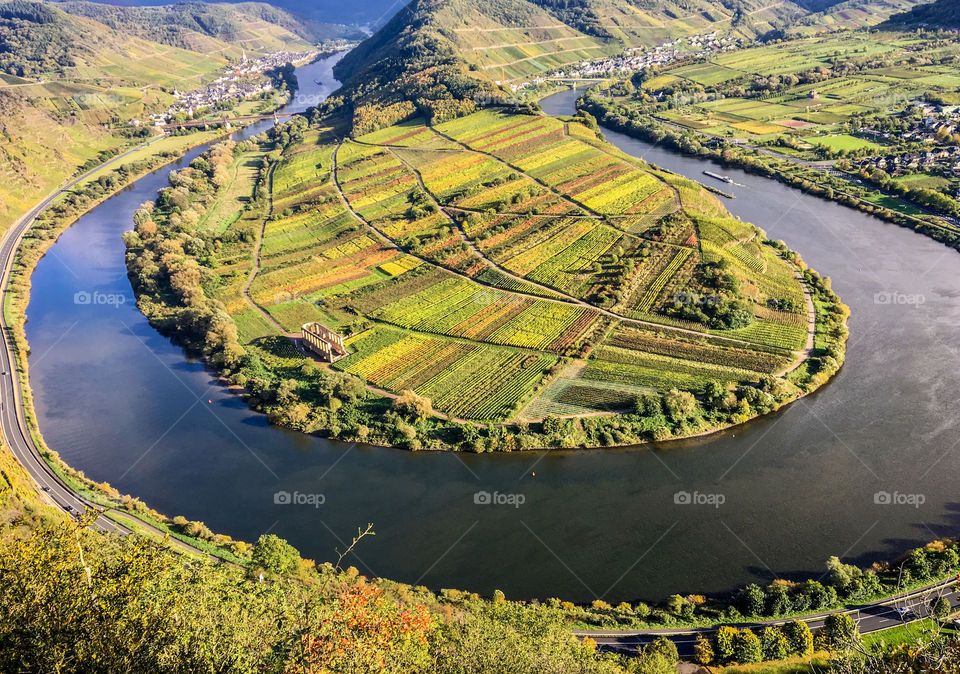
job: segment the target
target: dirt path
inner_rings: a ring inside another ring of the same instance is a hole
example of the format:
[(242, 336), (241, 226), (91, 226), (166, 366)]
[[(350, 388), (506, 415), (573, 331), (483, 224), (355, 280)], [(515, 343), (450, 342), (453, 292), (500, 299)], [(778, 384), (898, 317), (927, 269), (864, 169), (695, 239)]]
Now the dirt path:
[(432, 126), (425, 127), (440, 137), (459, 146), (464, 151), (482, 155), (487, 157), (507, 167), (512, 171), (525, 176), (553, 194), (555, 196), (570, 205), (584, 212), (588, 213), (591, 218), (598, 220), (603, 220), (604, 216), (596, 212), (572, 198), (557, 190), (545, 182), (530, 175), (518, 167), (504, 160), (489, 152), (476, 149), (448, 135), (441, 132)]
[(797, 369), (812, 355), (814, 348), (816, 329), (816, 309), (808, 286), (803, 277), (802, 272), (795, 268), (794, 272), (803, 289), (804, 294), (807, 306), (808, 320), (808, 326), (807, 337), (804, 349), (800, 351), (796, 360), (783, 371), (776, 373), (778, 377), (791, 373)]
[(504, 268), (488, 258), (465, 233), (462, 228), (440, 203), (424, 184), (421, 173), (401, 156), (392, 150), (387, 150), (396, 158), (416, 177), (419, 186), (438, 210), (443, 214), (459, 237), (477, 257), (502, 274), (520, 283), (527, 284), (540, 289), (552, 296), (566, 298), (572, 302), (581, 303), (578, 299), (545, 285), (523, 278)]
[(261, 250), (267, 222), (273, 211), (273, 175), (276, 164), (275, 162), (271, 167), (267, 177), (268, 183), (268, 195), (269, 200), (267, 210), (261, 222), (261, 226), (258, 232), (254, 250), (254, 264), (242, 291), (243, 296), (247, 303), (253, 308), (283, 335), (293, 339), (294, 333), (290, 333), (261, 306), (254, 301), (250, 295), (249, 291), (260, 270), (261, 264)]
[[(570, 135), (569, 130), (569, 123), (565, 122), (563, 127), (565, 136), (584, 143), (590, 146), (617, 161), (625, 163), (636, 168), (640, 168), (634, 163), (635, 159), (640, 161), (649, 166), (649, 163), (643, 160), (626, 154), (621, 155), (605, 149), (586, 140), (579, 139)], [(653, 173), (649, 174), (660, 181), (664, 186), (672, 191), (674, 195), (675, 208), (670, 214), (675, 213), (682, 208), (682, 200), (678, 189)]]
[[(342, 139), (333, 155), (332, 173), (338, 197), (352, 215), (389, 246), (417, 258), (426, 263), (477, 284), (502, 292), (525, 296), (548, 302), (577, 305), (594, 311), (628, 325), (660, 330), (666, 330), (699, 337), (718, 337), (728, 342), (745, 346), (749, 348), (757, 348), (757, 344), (745, 340), (648, 321), (629, 318), (552, 289), (549, 290), (567, 299), (547, 298), (515, 290), (508, 291), (440, 265), (428, 259), (403, 249), (387, 237), (352, 208), (344, 194), (339, 180), (337, 158), (339, 147), (343, 144)], [(532, 284), (529, 280), (514, 276), (518, 280)]]

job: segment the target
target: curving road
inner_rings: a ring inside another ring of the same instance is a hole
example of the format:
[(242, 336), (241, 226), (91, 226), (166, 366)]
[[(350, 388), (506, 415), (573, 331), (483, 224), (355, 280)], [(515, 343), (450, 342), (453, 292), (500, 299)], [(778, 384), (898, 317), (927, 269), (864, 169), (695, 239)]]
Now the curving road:
[[(796, 618), (808, 624), (813, 633), (822, 628), (827, 617), (834, 613), (844, 613), (850, 615), (858, 625), (861, 635), (875, 632), (922, 619), (930, 615), (930, 602), (940, 596), (946, 597), (954, 609), (960, 606), (960, 593), (953, 589), (958, 579), (951, 578), (887, 599), (842, 610), (838, 610)], [(661, 636), (667, 637), (675, 643), (681, 657), (691, 657), (698, 635), (708, 638), (717, 630), (718, 626), (711, 627), (637, 630), (575, 630), (574, 634), (579, 638), (592, 637), (601, 649), (626, 654), (635, 654), (638, 648)], [(788, 618), (748, 623), (730, 623), (739, 628), (747, 627), (755, 630), (768, 626), (782, 625), (794, 619)]]
[[(15, 357), (14, 335), (5, 311), (0, 311), (0, 326), (4, 332), (3, 347), (0, 351), (0, 420), (0, 431), (14, 455), (36, 483), (40, 494), (65, 511), (81, 514), (88, 508), (102, 510), (75, 492), (53, 471), (40, 454), (29, 431), (24, 412), (18, 372)], [(131, 154), (159, 140), (161, 136), (130, 149), (64, 184), (20, 218), (3, 236), (0, 246), (0, 306), (7, 307), (11, 270), (20, 242), (37, 217), (57, 199), (94, 174), (119, 162)], [(112, 533), (129, 534), (130, 530), (101, 514), (94, 523), (98, 529)]]

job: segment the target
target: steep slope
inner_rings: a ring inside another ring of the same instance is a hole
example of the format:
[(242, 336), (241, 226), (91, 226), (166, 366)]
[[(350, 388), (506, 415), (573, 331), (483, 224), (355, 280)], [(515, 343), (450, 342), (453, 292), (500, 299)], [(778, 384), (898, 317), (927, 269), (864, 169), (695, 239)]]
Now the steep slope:
[[(302, 17), (329, 24), (356, 26), (367, 25), (380, 26), (402, 8), (403, 4), (393, 0), (365, 0), (361, 3), (344, 3), (337, 0), (278, 0), (270, 4)], [(156, 6), (160, 0), (92, 0), (98, 4), (126, 7)], [(225, 0), (212, 0), (218, 3), (228, 4)]]
[[(628, 47), (657, 45), (686, 35), (715, 32), (748, 39), (802, 25), (806, 31), (873, 25), (893, 13), (913, 4), (913, 0), (849, 0), (844, 3), (752, 0), (415, 0), (338, 64), (337, 75), (346, 85), (341, 93), (353, 107), (356, 131), (363, 132), (419, 112), (435, 122), (468, 111), (503, 87), (527, 81), (570, 64), (615, 54)], [(824, 13), (810, 11), (830, 6)]]
[(338, 37), (362, 37), (359, 30), (297, 17), (280, 8), (262, 2), (246, 2), (234, 4), (216, 4), (192, 2), (150, 7), (124, 8), (79, 0), (69, 0), (58, 4), (61, 9), (73, 15), (85, 16), (126, 33), (172, 46), (202, 51), (202, 43), (197, 37), (204, 36), (233, 43), (248, 49), (281, 49), (285, 43), (301, 40), (312, 42)]
[(954, 29), (960, 28), (960, 10), (957, 6), (956, 0), (937, 0), (931, 3), (918, 6), (908, 11), (892, 16), (880, 26), (884, 28), (893, 29), (914, 28), (921, 27)]
[(905, 11), (918, 4), (917, 0), (845, 0), (847, 1), (831, 4), (828, 8), (801, 19), (796, 26), (788, 26), (788, 32), (802, 34), (820, 33), (848, 29), (855, 29), (875, 27), (889, 17)]
[[(0, 4), (0, 228), (7, 225), (83, 164), (135, 141), (131, 136), (150, 135), (145, 129), (135, 129), (126, 122), (172, 103), (172, 88), (192, 89), (245, 52), (250, 57), (278, 50), (308, 50), (312, 47), (311, 29), (280, 10), (254, 3), (236, 6), (186, 5), (168, 8), (125, 9), (74, 2), (61, 4), (14, 0)], [(87, 13), (102, 18), (106, 23), (70, 12)]]
[(123, 60), (152, 49), (145, 42), (208, 55), (219, 60), (240, 55), (242, 49), (255, 54), (285, 49), (301, 50), (318, 40), (314, 28), (277, 9), (256, 2), (234, 7), (196, 3), (167, 7), (126, 9), (83, 2), (48, 3), (12, 0), (0, 4), (0, 70), (15, 76), (64, 75), (67, 68), (89, 66), (123, 66)]

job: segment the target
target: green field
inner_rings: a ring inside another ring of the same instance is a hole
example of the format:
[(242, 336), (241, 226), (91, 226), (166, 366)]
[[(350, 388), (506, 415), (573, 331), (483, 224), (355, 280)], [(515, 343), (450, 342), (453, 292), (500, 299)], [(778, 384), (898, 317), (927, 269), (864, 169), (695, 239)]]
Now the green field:
[[(701, 395), (717, 386), (729, 392), (784, 369), (801, 346), (807, 330), (801, 313), (769, 312), (765, 304), (804, 297), (791, 266), (760, 241), (756, 228), (725, 215), (714, 197), (692, 182), (654, 170), (602, 143), (595, 132), (577, 122), (488, 110), (434, 126), (415, 120), (339, 143), (326, 128), (304, 129), (300, 140), (277, 154), (264, 145), (216, 152), (220, 187), (204, 195), (204, 169), (182, 168), (173, 181), (192, 204), (176, 213), (156, 215), (217, 242), (216, 277), (204, 286), (235, 320), (239, 342), (274, 368), (295, 373), (306, 359), (295, 350), (277, 351), (278, 340), (314, 320), (347, 333), (348, 353), (332, 366), (387, 392), (414, 391), (449, 418), (484, 422), (631, 410), (638, 398), (679, 390)], [(722, 268), (730, 278), (720, 304), (738, 308), (749, 327), (724, 328), (712, 301), (703, 308), (676, 305), (676, 297), (708, 292), (706, 274)], [(663, 326), (651, 331), (636, 319)]]
[(846, 134), (837, 134), (839, 135), (821, 136), (812, 137), (807, 140), (812, 143), (823, 145), (835, 150), (849, 150), (868, 149), (876, 151), (881, 150), (882, 146), (867, 140)]

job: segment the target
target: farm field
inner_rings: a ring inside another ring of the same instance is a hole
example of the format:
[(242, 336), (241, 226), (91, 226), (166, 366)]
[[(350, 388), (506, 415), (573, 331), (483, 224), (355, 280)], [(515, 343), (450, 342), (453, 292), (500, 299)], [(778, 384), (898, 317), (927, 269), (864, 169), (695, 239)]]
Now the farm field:
[[(927, 62), (918, 62), (913, 57), (921, 43), (918, 37), (899, 33), (844, 32), (835, 34), (801, 38), (712, 55), (707, 62), (668, 67), (642, 83), (642, 90), (654, 94), (692, 88), (707, 89), (707, 93), (680, 99), (682, 103), (656, 114), (665, 121), (721, 137), (767, 140), (788, 135), (838, 151), (865, 150), (883, 152), (884, 143), (844, 132), (859, 116), (894, 113), (931, 92), (950, 100), (960, 83), (953, 72), (945, 72), (937, 60), (952, 57), (950, 44), (922, 45)], [(853, 72), (838, 72), (835, 66), (846, 61), (856, 64)], [(750, 91), (752, 85), (774, 82), (770, 91)]]
[[(263, 345), (299, 332), (301, 325), (314, 320), (344, 335), (348, 354), (331, 366), (393, 396), (407, 390), (430, 400), (434, 410), (451, 419), (484, 422), (629, 412), (640, 397), (682, 389), (700, 397), (714, 384), (730, 391), (780, 371), (795, 358), (807, 331), (803, 314), (767, 310), (767, 304), (804, 297), (792, 267), (763, 243), (755, 227), (726, 216), (717, 199), (695, 183), (658, 171), (603, 144), (583, 122), (489, 110), (431, 127), (416, 119), (352, 139), (339, 140), (325, 128), (306, 128), (279, 153), (251, 147), (231, 160), (228, 181), (211, 200), (196, 228), (219, 240), (217, 280), (206, 285), (235, 321), (241, 344), (294, 373), (306, 358), (294, 349), (279, 357)], [(722, 304), (742, 307), (748, 326), (726, 330), (708, 315), (691, 318), (677, 314), (677, 299), (705, 292), (720, 269), (727, 279)]]

